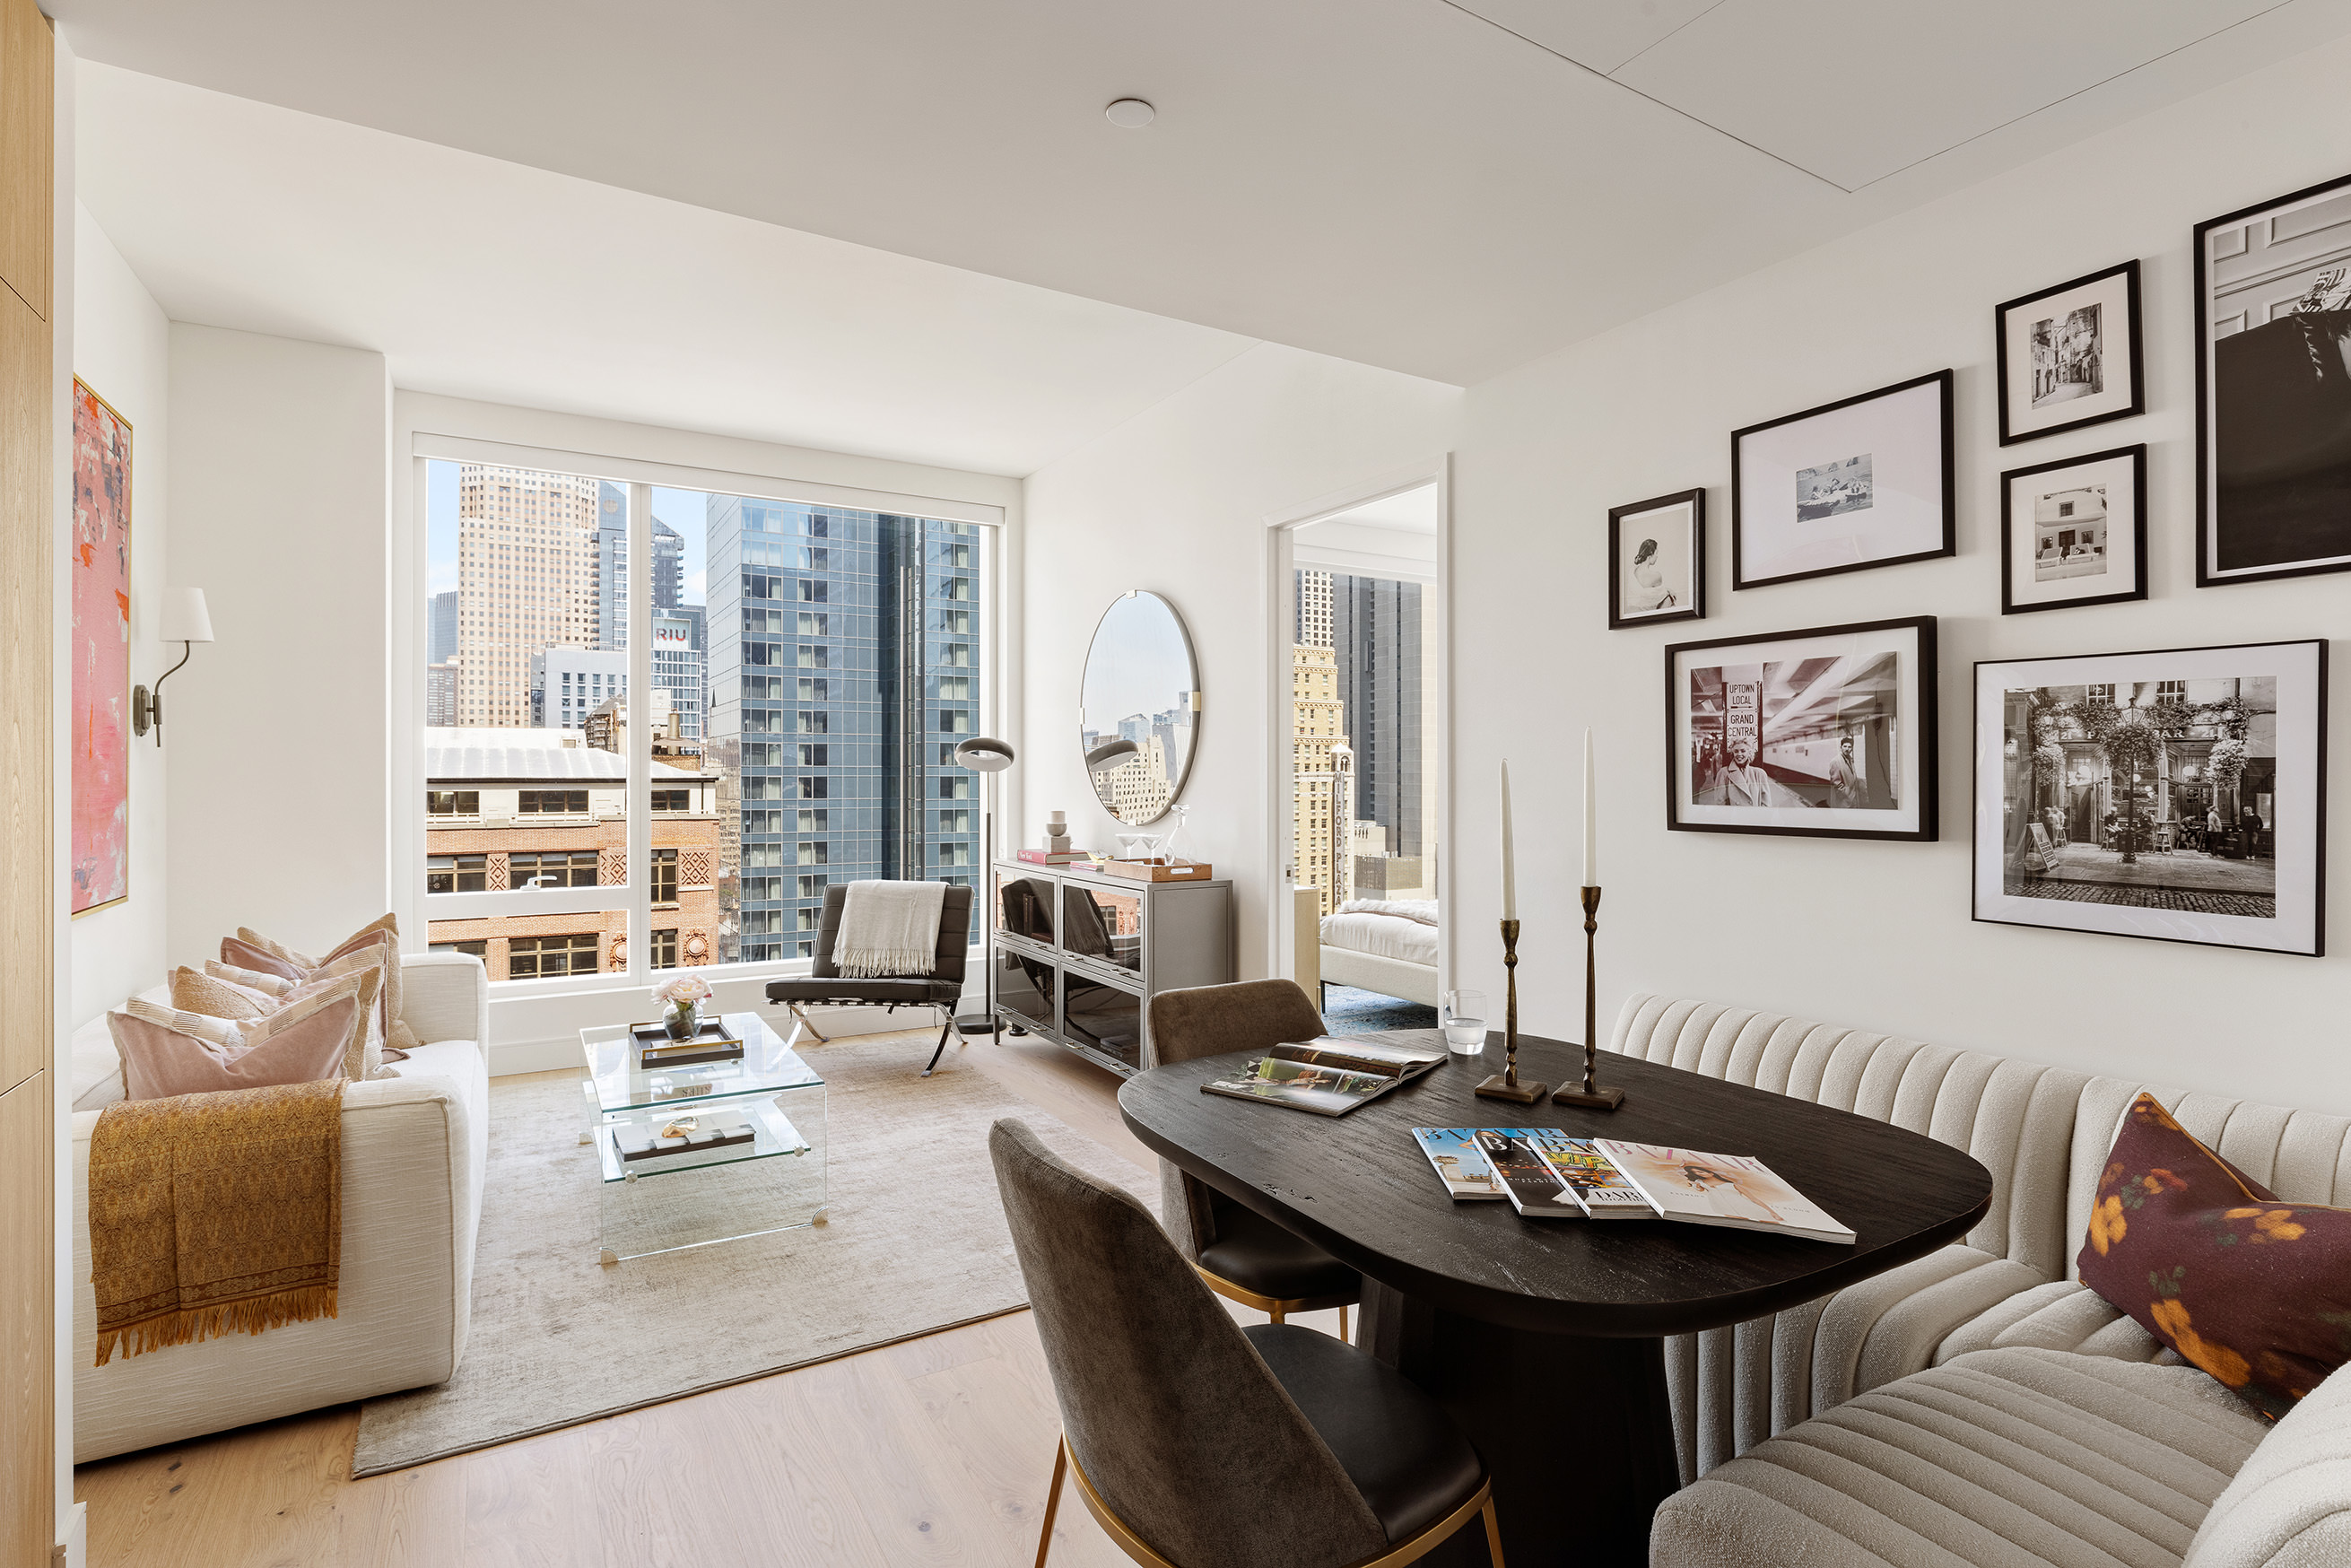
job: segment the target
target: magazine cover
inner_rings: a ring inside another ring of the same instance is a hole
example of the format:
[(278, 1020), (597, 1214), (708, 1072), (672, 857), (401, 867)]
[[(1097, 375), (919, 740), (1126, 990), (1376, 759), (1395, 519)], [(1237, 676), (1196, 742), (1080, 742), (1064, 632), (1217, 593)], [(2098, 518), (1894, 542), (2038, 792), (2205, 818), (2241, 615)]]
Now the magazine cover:
[(1505, 1197), (1486, 1157), (1477, 1147), (1475, 1128), (1412, 1128), (1412, 1133), (1454, 1199), (1500, 1199)]
[(1398, 1080), (1269, 1057), (1257, 1061), (1242, 1076), (1203, 1083), (1202, 1092), (1270, 1103), (1325, 1115), (1342, 1115), (1395, 1085)]
[(1601, 1138), (1596, 1145), (1655, 1206), (1662, 1217), (1688, 1222), (1777, 1232), (1848, 1245), (1855, 1241), (1855, 1234), (1816, 1206), (1758, 1159)]
[(1555, 1134), (1534, 1141), (1534, 1150), (1563, 1185), (1573, 1191), (1592, 1218), (1656, 1218), (1656, 1211), (1637, 1187), (1628, 1182), (1609, 1157), (1596, 1147), (1594, 1141)]
[(1376, 1038), (1324, 1036), (1302, 1042), (1276, 1044), (1269, 1053), (1280, 1059), (1394, 1077), (1410, 1078), (1447, 1059), (1447, 1048), (1441, 1043), (1400, 1044)]
[(1585, 1212), (1571, 1189), (1564, 1186), (1535, 1152), (1531, 1140), (1545, 1134), (1550, 1129), (1477, 1129), (1474, 1141), (1502, 1184), (1505, 1195), (1520, 1216), (1531, 1218), (1582, 1218)]

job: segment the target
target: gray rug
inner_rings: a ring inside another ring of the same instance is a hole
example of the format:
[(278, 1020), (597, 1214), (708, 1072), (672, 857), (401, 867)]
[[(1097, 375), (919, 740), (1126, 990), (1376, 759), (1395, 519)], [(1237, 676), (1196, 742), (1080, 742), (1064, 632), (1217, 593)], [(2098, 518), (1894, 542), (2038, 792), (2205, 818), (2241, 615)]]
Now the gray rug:
[(1128, 1189), (1156, 1212), (1156, 1179), (949, 1056), (932, 1080), (916, 1076), (929, 1049), (904, 1039), (865, 1037), (812, 1048), (808, 1058), (828, 1082), (828, 1224), (601, 1266), (593, 1148), (580, 1145), (580, 1092), (574, 1074), (492, 1081), (489, 1151), (468, 1344), (456, 1375), (444, 1385), (365, 1402), (353, 1458), (354, 1478), (381, 1473), (1004, 1313), (1027, 1303), (985, 1146), (988, 1124), (1005, 1114), (1023, 1118), (1063, 1157)]

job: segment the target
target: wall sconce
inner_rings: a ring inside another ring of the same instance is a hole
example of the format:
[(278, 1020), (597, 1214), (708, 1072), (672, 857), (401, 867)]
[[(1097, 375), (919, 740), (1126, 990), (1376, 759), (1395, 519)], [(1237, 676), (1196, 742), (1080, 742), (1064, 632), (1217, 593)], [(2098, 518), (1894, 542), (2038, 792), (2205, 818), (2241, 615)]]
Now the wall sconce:
[(161, 684), (187, 663), (194, 642), (213, 643), (214, 638), (203, 590), (192, 588), (166, 588), (157, 632), (161, 642), (183, 641), (183, 659), (159, 677), (152, 693), (145, 685), (135, 686), (132, 695), (132, 721), (134, 735), (145, 735), (152, 725), (159, 748), (162, 743), (162, 715), (160, 695)]

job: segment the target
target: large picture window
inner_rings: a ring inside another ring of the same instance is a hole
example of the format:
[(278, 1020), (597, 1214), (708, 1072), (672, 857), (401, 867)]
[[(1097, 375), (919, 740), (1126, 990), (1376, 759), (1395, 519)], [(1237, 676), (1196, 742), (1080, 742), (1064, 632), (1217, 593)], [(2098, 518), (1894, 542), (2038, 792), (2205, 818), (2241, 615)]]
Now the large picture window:
[[(978, 807), (982, 780), (953, 761), (956, 742), (985, 729), (991, 528), (979, 522), (438, 459), (424, 462), (430, 591), (424, 828), (427, 895), (460, 895), (425, 908), (434, 946), (479, 947), (495, 981), (803, 959), (830, 883), (864, 879), (973, 880), (981, 852)], [(542, 935), (556, 915), (579, 925), (560, 938)]]

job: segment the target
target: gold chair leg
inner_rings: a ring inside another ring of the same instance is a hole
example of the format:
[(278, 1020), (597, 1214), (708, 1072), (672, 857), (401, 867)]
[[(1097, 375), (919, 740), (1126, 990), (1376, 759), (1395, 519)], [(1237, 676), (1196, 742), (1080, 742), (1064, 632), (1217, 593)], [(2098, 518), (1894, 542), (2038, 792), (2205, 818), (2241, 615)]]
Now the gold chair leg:
[(1278, 1302), (1268, 1308), (1270, 1321), (1273, 1324), (1280, 1324), (1286, 1322), (1286, 1313), (1284, 1308)]
[(1489, 1495), (1481, 1511), (1492, 1568), (1504, 1568), (1503, 1552), (1499, 1532), (1498, 1520), (1494, 1503)]
[(1348, 1308), (1344, 1303), (1339, 1307), (1339, 1336), (1343, 1343), (1352, 1343), (1350, 1339)]
[[(1057, 1443), (1056, 1454), (1047, 1499), (1035, 1568), (1045, 1568), (1067, 1463), (1066, 1438)], [(1488, 1511), (1489, 1533), (1492, 1528), (1490, 1503)]]

